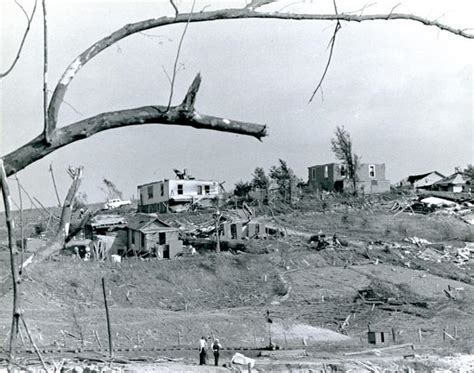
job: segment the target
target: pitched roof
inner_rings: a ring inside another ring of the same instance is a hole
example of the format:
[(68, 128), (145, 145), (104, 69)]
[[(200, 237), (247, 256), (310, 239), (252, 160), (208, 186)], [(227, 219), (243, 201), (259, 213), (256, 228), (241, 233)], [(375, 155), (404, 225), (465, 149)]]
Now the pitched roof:
[(413, 183), (424, 178), (429, 175), (435, 173), (441, 177), (444, 178), (445, 176), (440, 173), (436, 171), (432, 171), (424, 174), (414, 175), (410, 175), (407, 179), (408, 182)]
[(464, 184), (470, 179), (462, 172), (455, 172), (454, 174), (450, 175), (439, 181), (434, 184), (441, 185), (462, 184)]
[(150, 225), (150, 224), (155, 223), (164, 228), (170, 228), (170, 226), (156, 217), (157, 216), (152, 216), (144, 214), (138, 214), (127, 217), (127, 227), (133, 230), (137, 230), (139, 231), (145, 228)]

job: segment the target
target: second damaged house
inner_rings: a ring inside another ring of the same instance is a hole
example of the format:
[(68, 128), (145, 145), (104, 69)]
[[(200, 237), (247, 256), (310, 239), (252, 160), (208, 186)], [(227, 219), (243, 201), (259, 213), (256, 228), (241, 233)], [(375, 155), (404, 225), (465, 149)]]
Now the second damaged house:
[(154, 257), (168, 259), (174, 258), (177, 254), (182, 252), (183, 248), (182, 242), (179, 238), (179, 229), (174, 228), (157, 218), (149, 215), (141, 214), (134, 215), (127, 218), (128, 245), (128, 249), (124, 256)]
[(212, 199), (220, 197), (220, 187), (218, 181), (206, 180), (197, 180), (187, 174), (186, 169), (182, 172), (175, 170), (177, 177), (176, 179), (166, 179), (137, 186), (139, 198), (138, 211), (145, 213), (152, 213), (156, 212), (161, 213), (172, 211), (173, 212), (178, 212), (187, 210), (192, 204), (210, 205)]

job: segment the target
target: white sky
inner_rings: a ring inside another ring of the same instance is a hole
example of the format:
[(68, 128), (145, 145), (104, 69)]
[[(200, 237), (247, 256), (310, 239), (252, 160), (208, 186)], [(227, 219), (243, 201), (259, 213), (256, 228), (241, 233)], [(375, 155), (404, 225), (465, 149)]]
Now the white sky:
[[(332, 63), (323, 86), (324, 102), (319, 94), (310, 106), (306, 103), (326, 64), (328, 42), (334, 26), (332, 22), (260, 20), (239, 20), (191, 24), (184, 42), (180, 61), (185, 68), (178, 73), (174, 103), (180, 102), (195, 74), (200, 70), (203, 79), (196, 106), (201, 113), (268, 125), (270, 136), (260, 143), (253, 138), (188, 128), (151, 125), (107, 131), (59, 150), (21, 171), (19, 177), (27, 190), (47, 205), (54, 205), (55, 197), (48, 169), (52, 161), (63, 199), (70, 183), (64, 169), (69, 165), (84, 165), (85, 175), (81, 190), (87, 194), (91, 203), (106, 198), (99, 188), (103, 177), (110, 179), (128, 196), (136, 194), (136, 185), (173, 176), (172, 168), (187, 168), (195, 177), (225, 180), (229, 190), (239, 179), (248, 180), (255, 167), (261, 166), (267, 169), (281, 158), (286, 160), (298, 175), (307, 179), (307, 166), (334, 161), (329, 142), (337, 125), (343, 125), (351, 132), (356, 150), (365, 162), (386, 162), (388, 179), (395, 182), (407, 175), (435, 170), (448, 174), (457, 166), (473, 163), (473, 41), (407, 21), (373, 22), (343, 24), (338, 36)], [(64, 97), (80, 114), (63, 104), (59, 118), (60, 126), (106, 111), (152, 104), (166, 104), (170, 89), (162, 67), (171, 70), (183, 24), (147, 31), (158, 38), (135, 34), (105, 51), (83, 68)], [(48, 0), (50, 60), (49, 83), (51, 90), (68, 64), (93, 42), (128, 23), (174, 13), (167, 1), (70, 1)], [(0, 154), (6, 154), (36, 136), (42, 129), (42, 29), (39, 9), (21, 58), (14, 71), (0, 82)], [(474, 27), (474, 3), (469, 0), (449, 1), (409, 0), (397, 7), (396, 12), (412, 13), (462, 28)], [(1, 0), (0, 5), (0, 66), (3, 71), (11, 61), (25, 24), (25, 18), (12, 0)], [(282, 1), (270, 9), (292, 4), (286, 11), (332, 12), (332, 0)], [(389, 12), (398, 1), (380, 1), (365, 10), (364, 14)], [(370, 1), (338, 0), (339, 12), (357, 10)], [(211, 9), (245, 2), (197, 1), (196, 10), (212, 2)], [(189, 9), (191, 1), (178, 1), (179, 8)], [(28, 8), (33, 0), (21, 0)]]

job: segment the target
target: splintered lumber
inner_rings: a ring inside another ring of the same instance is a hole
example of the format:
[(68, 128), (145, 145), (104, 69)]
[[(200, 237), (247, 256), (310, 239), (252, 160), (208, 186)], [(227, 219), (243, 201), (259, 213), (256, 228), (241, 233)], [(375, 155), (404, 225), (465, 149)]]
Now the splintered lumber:
[(362, 354), (367, 354), (380, 352), (392, 350), (405, 348), (409, 347), (414, 350), (414, 345), (410, 343), (406, 343), (408, 344), (404, 344), (391, 346), (366, 350), (355, 352), (344, 353), (344, 356), (350, 356)]

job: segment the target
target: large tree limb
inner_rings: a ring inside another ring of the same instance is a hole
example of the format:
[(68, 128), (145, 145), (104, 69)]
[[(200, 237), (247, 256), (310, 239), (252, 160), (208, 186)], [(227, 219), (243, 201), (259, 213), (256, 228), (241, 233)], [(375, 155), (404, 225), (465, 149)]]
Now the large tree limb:
[(258, 12), (247, 8), (245, 9), (229, 9), (196, 13), (176, 13), (174, 17), (164, 17), (142, 21), (126, 25), (95, 43), (78, 56), (68, 67), (63, 74), (54, 91), (48, 110), (49, 125), (54, 129), (57, 123), (58, 113), (68, 87), (80, 69), (89, 61), (102, 51), (117, 42), (133, 34), (147, 30), (172, 24), (192, 22), (207, 22), (220, 20), (241, 19), (250, 19), (254, 18), (265, 19), (297, 20), (353, 22), (375, 21), (380, 20), (406, 20), (420, 23), (424, 25), (436, 27), (447, 32), (474, 40), (474, 34), (469, 33), (464, 29), (459, 29), (446, 25), (435, 20), (429, 20), (425, 18), (410, 14), (396, 13), (365, 15), (343, 14), (302, 14), (271, 12), (273, 13)]
[(5, 165), (6, 174), (11, 175), (60, 148), (76, 141), (84, 139), (102, 131), (134, 125), (142, 125), (152, 123), (158, 124), (188, 126), (200, 129), (206, 129), (252, 136), (260, 140), (267, 135), (266, 126), (257, 124), (238, 121), (202, 114), (194, 110), (194, 104), (200, 81), (200, 75), (198, 74), (191, 86), (182, 104), (168, 108), (164, 106), (150, 106), (103, 113), (81, 121), (56, 129), (50, 145), (45, 144), (42, 133), (28, 143), (3, 157)]

